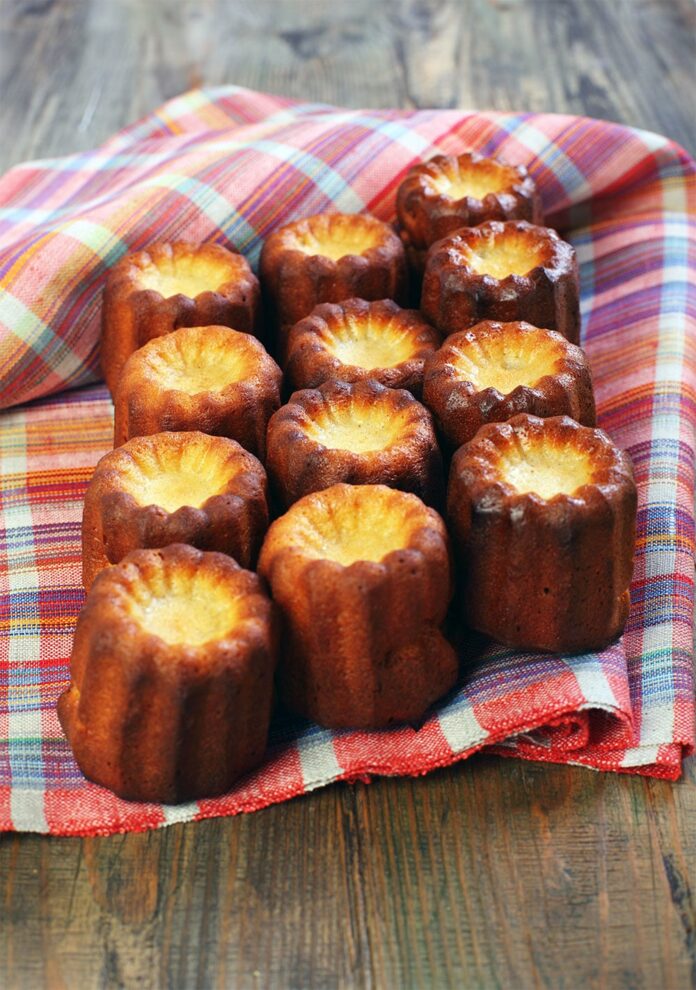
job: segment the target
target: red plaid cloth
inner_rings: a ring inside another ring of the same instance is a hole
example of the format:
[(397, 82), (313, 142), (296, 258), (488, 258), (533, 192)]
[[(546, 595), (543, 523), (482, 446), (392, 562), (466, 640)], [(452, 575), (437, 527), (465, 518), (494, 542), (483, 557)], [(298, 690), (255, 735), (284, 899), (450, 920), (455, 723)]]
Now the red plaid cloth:
[[(100, 834), (256, 809), (332, 782), (378, 774), (421, 774), (485, 747), (509, 755), (675, 778), (694, 741), (692, 657), (695, 331), (696, 301), (687, 276), (696, 263), (693, 226), (694, 164), (679, 147), (657, 135), (573, 116), (447, 112), (346, 111), (228, 88), (184, 95), (90, 153), (18, 166), (0, 181), (0, 397), (5, 407), (62, 390), (60, 395), (5, 412), (0, 437), (2, 540), (0, 551), (0, 828), (71, 834)], [(173, 807), (127, 803), (82, 778), (60, 733), (54, 703), (66, 685), (73, 624), (81, 604), (79, 527), (84, 489), (96, 460), (111, 447), (111, 405), (102, 386), (63, 390), (96, 380), (100, 296), (105, 270), (129, 248), (141, 248), (154, 238), (229, 241), (256, 263), (263, 236), (284, 221), (324, 210), (369, 211), (392, 220), (396, 186), (413, 161), (471, 148), (527, 164), (541, 190), (547, 217), (576, 247), (581, 267), (584, 341), (594, 373), (601, 425), (634, 457), (639, 492), (638, 540), (630, 622), (621, 641), (602, 653), (571, 657), (517, 654), (500, 647), (465, 647), (459, 686), (420, 726), (378, 732), (330, 732), (286, 715), (275, 719), (265, 764), (224, 797)]]

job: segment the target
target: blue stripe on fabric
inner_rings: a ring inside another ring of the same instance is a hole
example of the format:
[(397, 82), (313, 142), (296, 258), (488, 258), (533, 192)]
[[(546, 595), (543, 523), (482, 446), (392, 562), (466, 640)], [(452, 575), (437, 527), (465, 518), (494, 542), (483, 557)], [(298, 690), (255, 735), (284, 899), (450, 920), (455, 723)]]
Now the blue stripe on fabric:
[(320, 158), (292, 146), (268, 139), (262, 139), (252, 143), (251, 147), (261, 150), (298, 170), (307, 178), (314, 182), (325, 196), (339, 205), (347, 212), (359, 212), (364, 209), (365, 204), (346, 181), (335, 169)]
[[(510, 119), (497, 121), (498, 125), (532, 152), (536, 160), (544, 164), (553, 174), (566, 193), (569, 199), (573, 200), (578, 191), (585, 191), (588, 185), (587, 178), (562, 149), (558, 141), (553, 141), (530, 123), (527, 115), (521, 115)], [(526, 134), (535, 137), (533, 141), (524, 138)]]
[(202, 211), (237, 247), (245, 246), (257, 237), (255, 229), (212, 184), (207, 184), (195, 178), (177, 174), (172, 177), (173, 183), (151, 182), (150, 184), (162, 188), (166, 188), (175, 194), (182, 194), (196, 207)]

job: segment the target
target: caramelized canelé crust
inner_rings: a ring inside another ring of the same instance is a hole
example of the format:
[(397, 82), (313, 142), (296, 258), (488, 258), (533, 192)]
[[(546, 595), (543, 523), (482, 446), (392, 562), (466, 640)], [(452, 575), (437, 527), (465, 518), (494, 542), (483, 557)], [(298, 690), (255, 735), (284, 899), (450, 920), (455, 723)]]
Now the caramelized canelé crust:
[(254, 567), (268, 523), (266, 472), (259, 461), (233, 440), (196, 432), (168, 432), (133, 439), (100, 459), (86, 492), (82, 526), (83, 584), (88, 590), (97, 573), (105, 567), (117, 563), (133, 550), (141, 548), (160, 548), (172, 543), (186, 543), (203, 550), (216, 550), (231, 555), (245, 568)]
[(483, 321), (472, 328), (447, 337), (440, 349), (427, 359), (424, 375), (424, 401), (433, 414), (442, 433), (450, 444), (457, 447), (471, 439), (484, 423), (505, 421), (522, 412), (545, 417), (567, 415), (587, 426), (595, 426), (595, 404), (590, 370), (584, 352), (556, 332), (535, 327), (523, 322), (502, 323)]
[(428, 253), (422, 291), (421, 308), (426, 318), (446, 335), (467, 329), (484, 319), (505, 322), (523, 320), (535, 326), (556, 330), (572, 342), (578, 344), (580, 328), (578, 267), (574, 249), (549, 228), (535, 226), (523, 221), (491, 222), (472, 228), (466, 228), (433, 244)]
[(471, 442), (461, 447), (453, 457), (448, 492), (448, 516), (458, 558), (465, 619), (472, 627), (512, 646), (561, 652), (578, 652), (603, 648), (622, 632), (628, 613), (635, 538), (636, 490), (630, 457), (616, 448), (606, 433), (581, 426), (566, 416), (543, 419), (523, 414), (504, 424), (485, 425)]
[(268, 420), (280, 404), (281, 371), (259, 341), (249, 335), (222, 326), (187, 327), (151, 341), (133, 354), (126, 363), (115, 397), (115, 446), (120, 445), (130, 438), (166, 431), (199, 430), (209, 434), (231, 437), (252, 453), (263, 458), (265, 450), (265, 437)]
[(202, 552), (176, 543), (161, 550), (139, 550), (128, 555), (122, 562), (101, 572), (93, 584), (77, 623), (71, 663), (71, 683), (58, 701), (58, 716), (84, 776), (126, 798), (144, 801), (175, 802), (215, 795), (228, 790), (236, 779), (259, 764), (266, 747), (276, 653), (274, 608), (257, 577), (223, 554)]
[(280, 693), (290, 708), (328, 727), (377, 728), (394, 722), (419, 720), (429, 706), (455, 683), (458, 667), (456, 654), (439, 630), (451, 596), (451, 572), (447, 532), (439, 515), (414, 496), (383, 486), (356, 486), (340, 484), (304, 497), (271, 525), (261, 553), (258, 571), (268, 580), (284, 621), (284, 662), (280, 671)]
[(383, 484), (414, 493), (430, 504), (442, 506), (444, 491), (442, 461), (430, 413), (408, 391), (388, 389), (376, 382), (366, 381), (357, 383), (327, 382), (315, 390), (305, 390), (293, 393), (288, 404), (280, 408), (270, 420), (267, 437), (267, 465), (274, 492), (281, 505), (288, 506), (303, 496), (341, 482), (356, 484)]
[(506, 163), (500, 159), (483, 157), (473, 151), (458, 156), (438, 155), (428, 161), (414, 165), (400, 184), (397, 195), (397, 214), (404, 242), (408, 248), (422, 249), (463, 227), (473, 227), (490, 220), (525, 220), (537, 224), (542, 222), (541, 201), (534, 182), (524, 167)]
[(263, 245), (260, 267), (263, 284), (272, 302), (275, 318), (280, 334), (280, 352), (284, 353), (286, 337), (290, 327), (306, 316), (321, 302), (337, 302), (354, 297), (370, 300), (391, 298), (403, 304), (407, 290), (407, 272), (404, 250), (399, 238), (390, 226), (367, 214), (332, 214), (324, 213), (291, 223), (271, 233)]
[(351, 382), (370, 379), (392, 388), (406, 388), (419, 398), (422, 388), (424, 360), (437, 349), (441, 335), (424, 320), (417, 310), (404, 310), (391, 300), (369, 301), (352, 299), (337, 304), (321, 304), (292, 328), (289, 336), (286, 369), (286, 378), (293, 389), (314, 388), (330, 379)]
[(195, 245), (184, 242), (167, 243), (159, 242), (142, 251), (126, 255), (107, 274), (103, 300), (101, 360), (103, 373), (110, 391), (114, 394), (123, 367), (130, 354), (149, 340), (184, 326), (209, 325), (229, 326), (243, 332), (254, 333), (258, 325), (260, 292), (259, 282), (243, 256), (211, 243)]

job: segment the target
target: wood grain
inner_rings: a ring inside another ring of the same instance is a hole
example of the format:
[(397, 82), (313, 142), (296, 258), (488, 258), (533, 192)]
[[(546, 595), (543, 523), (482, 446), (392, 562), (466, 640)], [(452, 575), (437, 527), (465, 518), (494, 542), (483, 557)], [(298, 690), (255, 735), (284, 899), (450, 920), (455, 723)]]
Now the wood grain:
[(0, 843), (0, 874), (4, 879), (0, 949), (6, 986), (333, 987), (687, 987), (693, 978), (694, 903), (690, 890), (696, 844), (696, 791), (693, 776), (676, 784), (479, 757), (421, 780), (401, 779), (334, 788), (249, 816), (170, 828), (160, 832), (84, 840), (5, 836)]
[(693, 63), (696, 15), (692, 0), (346, 0), (260, 0), (233, 3), (217, 0), (0, 0), (0, 122), (5, 139), (0, 147), (0, 168), (37, 154), (45, 157), (90, 147), (190, 86), (236, 83), (298, 98), (355, 106), (468, 107), (585, 113), (664, 132), (696, 151)]
[[(691, 760), (679, 784), (482, 757), (424, 778), (376, 781), (371, 785), (337, 786), (250, 816), (179, 826), (153, 833), (84, 840), (5, 835), (0, 837), (0, 988), (178, 987), (265, 987), (681, 988), (696, 985), (696, 763)], [(154, 0), (0, 0), (0, 168), (29, 157), (61, 154), (88, 147), (189, 86), (235, 83), (306, 99), (356, 106), (473, 106), (591, 114), (665, 132), (696, 151), (693, 60), (696, 32), (692, 0), (346, 0), (341, 4), (312, 0)]]

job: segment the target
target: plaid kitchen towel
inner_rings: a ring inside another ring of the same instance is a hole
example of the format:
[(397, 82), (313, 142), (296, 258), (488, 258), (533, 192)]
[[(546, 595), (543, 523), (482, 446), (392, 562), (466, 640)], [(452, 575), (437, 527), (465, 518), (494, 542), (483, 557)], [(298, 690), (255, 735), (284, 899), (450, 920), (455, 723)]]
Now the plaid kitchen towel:
[[(0, 181), (0, 397), (7, 410), (0, 421), (0, 828), (63, 834), (102, 834), (257, 809), (337, 780), (381, 774), (421, 774), (487, 747), (504, 754), (675, 778), (694, 741), (692, 660), (695, 331), (694, 165), (683, 151), (662, 136), (571, 116), (445, 111), (358, 111), (303, 104), (235, 88), (186, 93), (92, 152), (18, 166)], [(54, 703), (67, 682), (72, 630), (83, 597), (80, 585), (80, 519), (84, 489), (96, 460), (111, 447), (111, 404), (96, 380), (100, 294), (105, 272), (128, 248), (141, 248), (154, 238), (211, 239), (240, 248), (255, 264), (264, 235), (286, 220), (328, 209), (372, 212), (386, 220), (393, 218), (396, 187), (410, 164), (440, 151), (455, 152), (471, 148), (527, 164), (540, 188), (548, 220), (576, 245), (581, 267), (584, 341), (595, 376), (600, 423), (633, 456), (640, 496), (631, 618), (622, 640), (602, 653), (579, 656), (525, 655), (475, 641), (463, 644), (459, 687), (420, 725), (379, 732), (331, 732), (290, 716), (276, 717), (265, 764), (224, 797), (173, 807), (127, 803), (83, 779), (59, 730)]]

